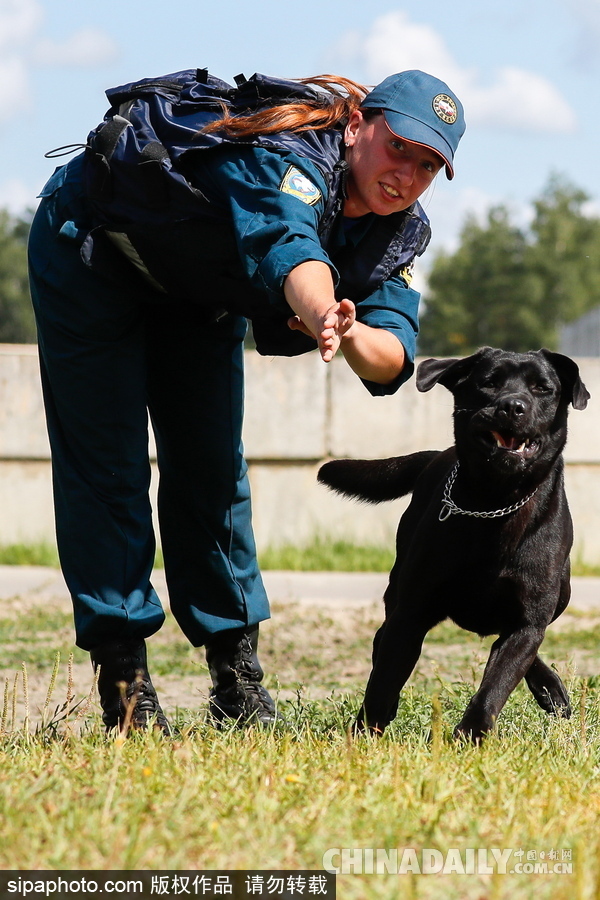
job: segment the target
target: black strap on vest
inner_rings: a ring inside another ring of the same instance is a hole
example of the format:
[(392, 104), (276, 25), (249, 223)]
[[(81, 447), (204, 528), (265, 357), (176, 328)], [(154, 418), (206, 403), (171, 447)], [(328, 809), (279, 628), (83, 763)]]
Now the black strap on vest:
[(169, 202), (169, 194), (162, 163), (169, 158), (168, 152), (162, 143), (154, 140), (143, 147), (140, 155), (139, 170), (146, 191), (146, 195), (153, 208), (160, 209), (167, 207)]
[(121, 115), (117, 114), (97, 130), (93, 148), (87, 147), (94, 160), (89, 167), (89, 171), (93, 176), (89, 182), (88, 192), (91, 199), (97, 201), (109, 201), (113, 194), (113, 187), (110, 163), (120, 138), (126, 128), (131, 127), (130, 121)]

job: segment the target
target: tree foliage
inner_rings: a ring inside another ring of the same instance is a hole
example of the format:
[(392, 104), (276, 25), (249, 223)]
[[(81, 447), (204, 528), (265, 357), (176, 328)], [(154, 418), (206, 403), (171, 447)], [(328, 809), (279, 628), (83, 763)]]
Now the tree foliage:
[(419, 352), (437, 355), (466, 354), (486, 344), (516, 351), (557, 346), (558, 327), (600, 304), (600, 219), (586, 215), (584, 207), (589, 198), (584, 192), (554, 175), (540, 197), (534, 201), (534, 217), (528, 232), (512, 224), (509, 210), (504, 205), (490, 209), (484, 224), (479, 224), (474, 217), (468, 218), (460, 234), (460, 244), (455, 254), (439, 253), (432, 266), (421, 325)]
[(535, 216), (531, 226), (532, 241), (529, 251), (530, 267), (542, 283), (544, 298), (544, 312), (558, 324), (576, 319), (600, 303), (600, 219), (585, 215), (584, 208), (590, 198), (585, 192), (554, 176), (539, 199), (534, 201)]
[(0, 210), (0, 342), (17, 343), (36, 342), (36, 332), (34, 318), (30, 300), (27, 272), (26, 248), (30, 222), (28, 218), (14, 218), (5, 210)]

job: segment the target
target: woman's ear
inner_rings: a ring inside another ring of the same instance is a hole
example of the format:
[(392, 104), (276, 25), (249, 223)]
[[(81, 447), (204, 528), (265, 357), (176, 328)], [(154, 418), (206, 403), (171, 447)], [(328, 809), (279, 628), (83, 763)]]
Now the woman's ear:
[(363, 113), (359, 110), (354, 110), (350, 115), (344, 134), (344, 142), (346, 147), (352, 147), (355, 142), (358, 129), (363, 120)]

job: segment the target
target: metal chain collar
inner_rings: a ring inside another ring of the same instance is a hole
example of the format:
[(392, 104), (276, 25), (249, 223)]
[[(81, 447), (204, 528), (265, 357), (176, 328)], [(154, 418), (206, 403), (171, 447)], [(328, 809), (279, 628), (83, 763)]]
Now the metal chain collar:
[(439, 521), (445, 521), (449, 516), (458, 514), (481, 518), (494, 518), (507, 515), (517, 510), (526, 504), (536, 493), (538, 488), (518, 502), (506, 508), (492, 511), (477, 511), (465, 510), (457, 506), (451, 498), (450, 494), (458, 473), (460, 464), (457, 462), (450, 474), (445, 486), (442, 502), (442, 507), (439, 514)]

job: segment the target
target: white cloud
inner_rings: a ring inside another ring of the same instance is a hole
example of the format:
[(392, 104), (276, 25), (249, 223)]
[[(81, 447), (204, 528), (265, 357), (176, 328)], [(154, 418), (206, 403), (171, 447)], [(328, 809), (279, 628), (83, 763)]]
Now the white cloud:
[(435, 180), (433, 189), (429, 195), (425, 195), (419, 199), (432, 223), (432, 238), (430, 246), (422, 259), (417, 261), (416, 271), (420, 271), (424, 279), (437, 253), (442, 250), (450, 254), (454, 253), (460, 245), (460, 234), (468, 217), (473, 217), (480, 226), (485, 227), (491, 208), (498, 206), (508, 207), (511, 222), (517, 227), (525, 230), (529, 229), (534, 213), (532, 203), (513, 200), (508, 204), (505, 197), (473, 187), (467, 187), (460, 189), (456, 186), (449, 187), (442, 181)]
[(43, 15), (40, 5), (36, 0), (0, 0), (0, 49), (4, 51), (5, 46), (12, 50), (18, 44), (25, 42), (30, 38), (42, 21)]
[(572, 132), (576, 126), (575, 115), (564, 98), (550, 82), (530, 71), (508, 67), (497, 70), (487, 84), (479, 70), (462, 68), (447, 48), (442, 36), (430, 26), (412, 22), (406, 12), (390, 12), (377, 18), (366, 35), (355, 32), (345, 33), (331, 51), (342, 64), (357, 66), (363, 71), (369, 83), (375, 84), (393, 72), (416, 68), (426, 71), (447, 82), (463, 103), (468, 124), (531, 132), (564, 133)]
[(421, 68), (438, 77), (450, 79), (457, 71), (457, 65), (446, 48), (442, 37), (431, 26), (412, 23), (407, 13), (400, 11), (381, 16), (375, 20), (363, 43), (364, 58), (371, 81), (377, 83), (394, 71), (405, 69)]
[(72, 66), (83, 67), (99, 65), (114, 60), (118, 52), (117, 44), (106, 32), (95, 28), (86, 28), (77, 32), (62, 42), (56, 42), (44, 37), (35, 43), (32, 53), (32, 58), (36, 64), (52, 66)]
[(490, 208), (503, 202), (501, 198), (476, 188), (468, 187), (458, 190), (454, 186), (450, 189), (436, 180), (434, 188), (429, 197), (425, 195), (420, 201), (432, 222), (433, 233), (431, 246), (419, 264), (427, 269), (431, 263), (433, 257), (438, 250), (443, 249), (449, 253), (455, 252), (460, 242), (460, 232), (468, 215), (473, 215), (480, 224), (484, 224)]
[(31, 100), (27, 80), (26, 68), (23, 60), (16, 55), (1, 55), (4, 57), (0, 59), (0, 122), (7, 120), (19, 111), (29, 107)]
[(583, 215), (592, 218), (600, 218), (600, 201), (596, 199), (591, 199), (583, 204), (581, 209)]
[(579, 32), (576, 37), (576, 47), (571, 59), (578, 68), (590, 68), (598, 65), (598, 44), (600, 40), (600, 0), (562, 0), (570, 16), (573, 16), (579, 27)]
[(552, 84), (540, 76), (522, 69), (507, 67), (499, 70), (493, 82), (488, 87), (477, 84), (474, 77), (467, 75), (462, 86), (458, 81), (457, 92), (464, 100), (470, 120), (475, 124), (491, 126), (503, 126), (524, 132), (570, 133), (576, 129), (576, 116), (566, 101)]
[(41, 8), (36, 0), (0, 0), (0, 122), (10, 118), (19, 111), (29, 106), (31, 100), (27, 75), (27, 68), (23, 53), (23, 49), (35, 33), (43, 18)]
[[(449, 189), (441, 182), (433, 182), (436, 186), (429, 197), (420, 200), (432, 222), (432, 241), (424, 256), (416, 261), (414, 278), (411, 286), (424, 296), (423, 310), (426, 306), (426, 301), (428, 286), (428, 276), (436, 255), (442, 250), (449, 254), (455, 253), (460, 245), (460, 233), (466, 221), (467, 216), (473, 216), (480, 225), (484, 226), (490, 209), (503, 203), (502, 198), (472, 187), (466, 187), (461, 190)], [(525, 209), (511, 207), (511, 216), (515, 214), (519, 218), (526, 213)]]
[(13, 178), (0, 183), (0, 209), (7, 209), (12, 215), (21, 215), (29, 208), (35, 208), (38, 203), (36, 196), (39, 192), (39, 185), (35, 188), (21, 180)]
[(573, 15), (577, 18), (582, 26), (586, 28), (591, 28), (600, 33), (600, 0), (563, 0), (563, 4), (569, 11)]
[(80, 30), (59, 43), (45, 37), (42, 32), (44, 17), (42, 6), (37, 0), (0, 0), (0, 123), (5, 122), (32, 105), (33, 101), (29, 77), (31, 66), (47, 66), (62, 65), (77, 67), (101, 65), (114, 59), (118, 50), (116, 43), (109, 35), (99, 29), (89, 28)]

